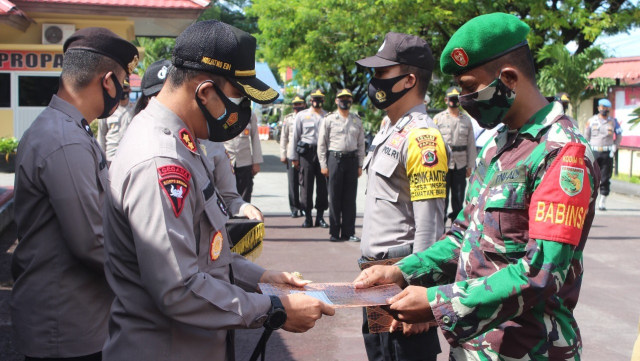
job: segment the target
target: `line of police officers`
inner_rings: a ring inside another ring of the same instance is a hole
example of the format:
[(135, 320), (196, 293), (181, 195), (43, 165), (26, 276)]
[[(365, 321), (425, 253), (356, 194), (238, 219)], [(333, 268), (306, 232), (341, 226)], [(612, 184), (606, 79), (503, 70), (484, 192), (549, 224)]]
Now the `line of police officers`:
[[(250, 99), (259, 103), (271, 103), (278, 94), (255, 77), (255, 37), (216, 20), (193, 23), (177, 39), (166, 84), (134, 120), (120, 145), (107, 176), (106, 160), (85, 120), (112, 115), (122, 96), (122, 81), (137, 66), (137, 48), (104, 28), (85, 28), (67, 40), (60, 91), (25, 134), (18, 151), (16, 179), (16, 218), (19, 241), (11, 264), (15, 282), (10, 305), (19, 348), (28, 358), (100, 360), (233, 359), (233, 329), (264, 326), (268, 330), (307, 331), (323, 315), (334, 315), (334, 309), (302, 293), (271, 298), (257, 293), (257, 282), (306, 284), (288, 273), (268, 271), (231, 252), (225, 225), (229, 212), (216, 186), (211, 163), (198, 149), (198, 138), (222, 143), (240, 134), (251, 120)], [(325, 119), (322, 92), (312, 93), (312, 108), (296, 114), (291, 156), (302, 175), (305, 226), (311, 226), (312, 182), (316, 179), (319, 193), (326, 192), (323, 173), (341, 174), (340, 164), (357, 164), (369, 173), (361, 250), (363, 263), (402, 258), (395, 266), (370, 266), (355, 281), (356, 288), (395, 282), (406, 289), (391, 299), (392, 331), (402, 325), (402, 332), (369, 334), (365, 312), (362, 331), (370, 360), (434, 360), (440, 350), (434, 325), (441, 329), (451, 346), (451, 360), (555, 357), (569, 360), (580, 356), (581, 342), (572, 313), (581, 286), (581, 257), (593, 216), (600, 175), (593, 156), (559, 103), (546, 101), (536, 87), (526, 40), (529, 27), (513, 15), (497, 13), (473, 18), (454, 34), (440, 58), (443, 72), (454, 74), (461, 87), (460, 104), (484, 127), (507, 124), (492, 143), (483, 149), (464, 210), (443, 238), (447, 172), (452, 154), (423, 103), (435, 61), (428, 44), (417, 36), (389, 32), (377, 54), (356, 62), (374, 71), (369, 86), (369, 99), (387, 114), (365, 160), (361, 164), (360, 139), (337, 146), (331, 136), (357, 133), (357, 118), (340, 111)], [(582, 209), (582, 222), (553, 222), (555, 215), (539, 209), (551, 202), (564, 202), (565, 209)], [(316, 199), (316, 225), (323, 226), (327, 201)], [(317, 148), (322, 146), (329, 152), (326, 169)], [(342, 92), (341, 111), (350, 103), (349, 94)], [(351, 228), (339, 227), (340, 236), (350, 235)]]

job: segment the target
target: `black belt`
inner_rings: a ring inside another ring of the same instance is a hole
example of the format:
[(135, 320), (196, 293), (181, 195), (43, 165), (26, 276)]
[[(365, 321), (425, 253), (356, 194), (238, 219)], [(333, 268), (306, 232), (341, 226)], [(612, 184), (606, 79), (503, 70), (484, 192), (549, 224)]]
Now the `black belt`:
[(356, 158), (357, 156), (357, 151), (345, 152), (333, 151), (329, 151), (329, 154), (339, 159), (342, 158)]
[(467, 150), (467, 146), (452, 146), (450, 147), (452, 151), (465, 151)]

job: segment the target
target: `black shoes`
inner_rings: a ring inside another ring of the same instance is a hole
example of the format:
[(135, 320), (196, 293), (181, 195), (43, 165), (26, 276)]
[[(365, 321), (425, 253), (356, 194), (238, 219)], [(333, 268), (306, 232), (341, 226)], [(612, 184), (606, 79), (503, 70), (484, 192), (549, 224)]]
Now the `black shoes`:
[(302, 225), (303, 228), (309, 228), (313, 227), (312, 221), (311, 218), (306, 218), (303, 224)]
[(323, 218), (316, 218), (315, 226), (318, 227), (318, 226), (324, 228), (329, 228), (329, 226), (325, 221)]
[(299, 210), (296, 210), (291, 212), (291, 218), (297, 218), (302, 216), (303, 214), (303, 212)]
[(330, 239), (331, 242), (341, 242), (344, 240), (341, 240), (341, 239), (337, 237), (331, 236)]

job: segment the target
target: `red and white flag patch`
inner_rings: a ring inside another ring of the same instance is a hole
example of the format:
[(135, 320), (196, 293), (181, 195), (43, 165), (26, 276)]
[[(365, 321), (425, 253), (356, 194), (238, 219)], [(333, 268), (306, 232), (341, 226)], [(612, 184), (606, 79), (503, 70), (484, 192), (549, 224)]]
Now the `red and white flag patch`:
[(189, 192), (189, 183), (191, 176), (190, 172), (178, 165), (166, 165), (158, 168), (159, 182), (165, 194), (169, 197), (175, 216), (179, 217), (184, 207), (186, 197)]
[(568, 143), (562, 150), (550, 167), (541, 183), (532, 195), (529, 211), (529, 234), (531, 238), (547, 240), (570, 244), (576, 246), (580, 241), (585, 220), (588, 213), (591, 194), (591, 187), (586, 166), (584, 161), (585, 145), (578, 143)]

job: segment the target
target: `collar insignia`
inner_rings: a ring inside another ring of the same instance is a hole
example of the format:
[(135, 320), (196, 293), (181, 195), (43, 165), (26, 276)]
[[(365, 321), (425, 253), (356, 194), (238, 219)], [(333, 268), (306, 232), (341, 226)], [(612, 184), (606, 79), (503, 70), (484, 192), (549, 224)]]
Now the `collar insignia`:
[(179, 137), (183, 144), (193, 153), (197, 153), (197, 149), (194, 141), (191, 135), (187, 129), (185, 128), (184, 128), (179, 131)]

